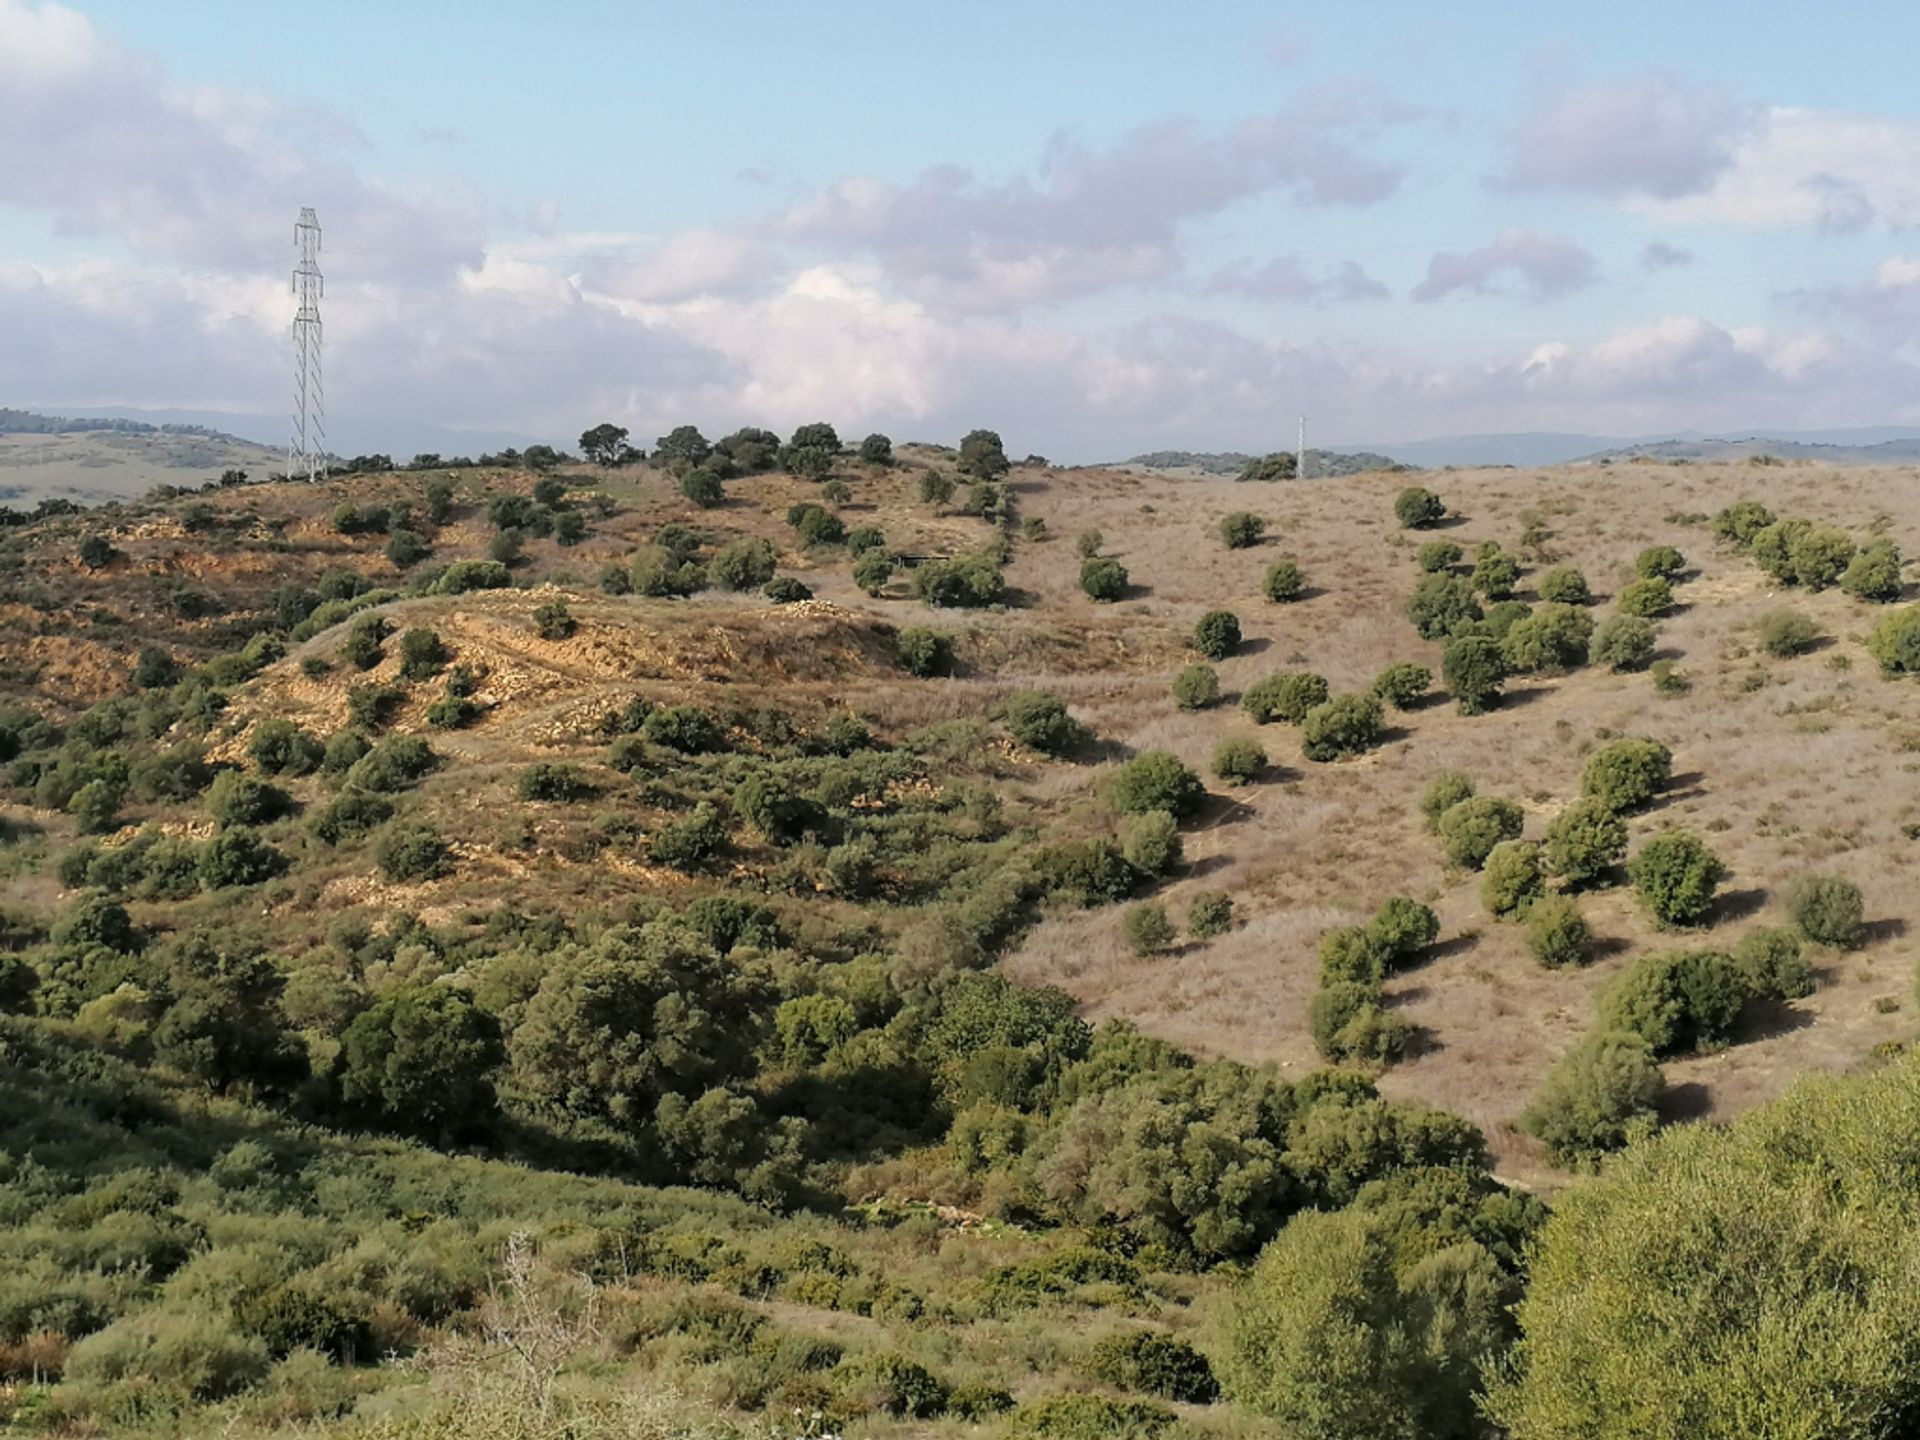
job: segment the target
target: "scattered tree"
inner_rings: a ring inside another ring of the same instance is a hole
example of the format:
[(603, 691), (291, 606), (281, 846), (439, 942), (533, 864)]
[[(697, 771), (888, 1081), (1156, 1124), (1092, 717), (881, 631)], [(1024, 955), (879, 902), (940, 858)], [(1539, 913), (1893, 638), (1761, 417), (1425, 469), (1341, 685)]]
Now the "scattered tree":
[(1641, 903), (1662, 927), (1681, 927), (1699, 924), (1710, 912), (1718, 885), (1727, 873), (1722, 862), (1702, 841), (1683, 831), (1668, 831), (1648, 841), (1629, 863), (1628, 870)]
[(1613, 615), (1602, 621), (1594, 632), (1588, 651), (1589, 662), (1598, 665), (1605, 665), (1618, 674), (1644, 669), (1652, 659), (1655, 649), (1655, 628), (1648, 619), (1632, 615)]
[(1266, 521), (1252, 512), (1234, 512), (1223, 518), (1219, 527), (1222, 538), (1227, 547), (1231, 549), (1250, 548), (1259, 544), (1265, 533)]
[(1263, 593), (1270, 602), (1285, 603), (1297, 600), (1305, 593), (1306, 581), (1303, 573), (1297, 563), (1292, 558), (1281, 558), (1269, 567), (1263, 580)]
[(1439, 497), (1422, 487), (1414, 486), (1402, 490), (1394, 502), (1395, 517), (1403, 528), (1414, 529), (1428, 528), (1440, 521), (1446, 515), (1446, 507)]

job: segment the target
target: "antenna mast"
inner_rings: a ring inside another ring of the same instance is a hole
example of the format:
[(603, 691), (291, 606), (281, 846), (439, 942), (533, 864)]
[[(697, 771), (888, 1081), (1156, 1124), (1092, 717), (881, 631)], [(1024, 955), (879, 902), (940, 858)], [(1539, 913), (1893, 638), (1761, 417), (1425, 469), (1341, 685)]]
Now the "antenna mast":
[(1298, 436), (1296, 458), (1296, 479), (1304, 479), (1306, 475), (1306, 418), (1303, 414), (1299, 419)]
[(292, 275), (291, 290), (298, 302), (292, 329), (295, 357), (293, 412), (287, 471), (289, 478), (304, 478), (311, 481), (321, 478), (325, 470), (325, 425), (322, 368), (322, 325), (318, 304), (325, 291), (319, 264), (321, 228), (313, 207), (301, 209), (294, 233), (298, 261)]

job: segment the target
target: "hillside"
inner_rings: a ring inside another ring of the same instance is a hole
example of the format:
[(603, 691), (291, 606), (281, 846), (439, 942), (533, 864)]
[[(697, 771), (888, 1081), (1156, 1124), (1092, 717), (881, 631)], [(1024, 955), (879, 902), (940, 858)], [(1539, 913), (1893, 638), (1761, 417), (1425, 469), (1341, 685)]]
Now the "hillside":
[(1908, 437), (1853, 444), (1801, 441), (1760, 435), (1744, 437), (1681, 439), (1642, 443), (1599, 451), (1584, 457), (1584, 461), (1613, 463), (1626, 460), (1701, 462), (1797, 462), (1839, 467), (1909, 464), (1920, 459), (1920, 438)]
[[(1646, 464), (1427, 474), (1445, 514), (1382, 472), (1270, 485), (1120, 466), (1066, 470), (909, 446), (884, 464), (828, 448), (814, 479), (781, 472), (751, 435), (718, 461), (392, 473), (145, 500), (0, 530), (0, 1011), (0, 1244), (0, 1410), (24, 1428), (261, 1435), (317, 1424), (351, 1433), (636, 1433), (1230, 1437), (1313, 1432), (1311, 1404), (1346, 1384), (1389, 1417), (1352, 1433), (1479, 1436), (1480, 1365), (1514, 1351), (1549, 1376), (1554, 1306), (1510, 1312), (1610, 1193), (1629, 1211), (1725, 1121), (1752, 1116), (1724, 1145), (1790, 1144), (1780, 1126), (1886, 1079), (1784, 1096), (1799, 1077), (1864, 1073), (1912, 1041), (1916, 761), (1900, 548), (1920, 534), (1913, 468)], [(1604, 1182), (1580, 1172), (1633, 1140)], [(1337, 1364), (1289, 1338), (1328, 1335)], [(1546, 1403), (1524, 1384), (1494, 1406)]]
[(122, 419), (69, 419), (0, 408), (0, 505), (26, 510), (48, 499), (89, 505), (133, 499), (161, 484), (195, 488), (237, 468), (259, 478), (285, 467), (284, 452), (200, 426), (158, 426)]
[[(1208, 452), (1158, 451), (1132, 457), (1113, 468), (1175, 473), (1188, 473), (1212, 477), (1235, 478), (1256, 456), (1239, 452)], [(1329, 477), (1408, 468), (1385, 455), (1369, 452), (1344, 453), (1310, 448), (1306, 453), (1306, 473), (1308, 477)]]

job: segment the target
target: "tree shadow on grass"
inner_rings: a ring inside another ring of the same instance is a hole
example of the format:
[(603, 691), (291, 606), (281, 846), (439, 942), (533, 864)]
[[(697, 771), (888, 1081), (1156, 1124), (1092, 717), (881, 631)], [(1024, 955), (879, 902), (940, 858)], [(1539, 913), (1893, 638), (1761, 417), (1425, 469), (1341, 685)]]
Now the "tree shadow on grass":
[(1707, 919), (1711, 925), (1748, 918), (1764, 907), (1769, 892), (1762, 888), (1752, 887), (1722, 892), (1716, 899)]
[(1868, 922), (1862, 928), (1862, 943), (1868, 945), (1901, 938), (1908, 933), (1909, 928), (1905, 920), (1895, 917), (1889, 917)]
[(1736, 1040), (1743, 1041), (1768, 1039), (1807, 1028), (1813, 1024), (1814, 1018), (1810, 1013), (1783, 1000), (1768, 998), (1752, 1001), (1743, 1012), (1736, 1033)]
[(1264, 654), (1272, 648), (1273, 643), (1271, 638), (1263, 637), (1244, 638), (1234, 653), (1236, 657)]
[(1234, 857), (1230, 854), (1215, 854), (1187, 864), (1184, 871), (1184, 878), (1201, 879), (1230, 867), (1234, 862)]
[(1657, 1107), (1661, 1119), (1668, 1123), (1701, 1119), (1708, 1111), (1711, 1104), (1711, 1093), (1703, 1083), (1691, 1081), (1667, 1087)]
[(1430, 945), (1408, 964), (1401, 967), (1402, 972), (1468, 953), (1477, 947), (1482, 937), (1482, 931), (1470, 930)]

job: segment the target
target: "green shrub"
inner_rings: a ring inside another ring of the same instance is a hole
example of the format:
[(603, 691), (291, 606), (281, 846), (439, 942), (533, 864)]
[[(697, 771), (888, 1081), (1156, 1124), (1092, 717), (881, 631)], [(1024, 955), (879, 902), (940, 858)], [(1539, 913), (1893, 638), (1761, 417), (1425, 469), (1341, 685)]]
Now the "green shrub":
[(895, 1353), (885, 1352), (857, 1356), (842, 1363), (835, 1372), (839, 1391), (860, 1407), (903, 1418), (931, 1418), (944, 1412), (950, 1393), (949, 1387), (917, 1363)]
[(441, 595), (455, 595), (483, 589), (505, 588), (511, 584), (511, 574), (505, 565), (491, 560), (459, 560), (448, 566), (432, 587), (433, 593)]
[(168, 1393), (206, 1402), (222, 1400), (252, 1386), (266, 1374), (270, 1362), (267, 1348), (258, 1338), (240, 1335), (226, 1317), (156, 1306), (123, 1317), (77, 1343), (67, 1357), (64, 1378), (73, 1385), (130, 1385), (144, 1380), (160, 1393), (150, 1399), (163, 1404)]
[(1680, 551), (1669, 545), (1657, 545), (1645, 548), (1637, 555), (1634, 567), (1636, 577), (1643, 579), (1650, 578), (1659, 578), (1671, 581), (1679, 576), (1686, 568), (1686, 560)]
[(1085, 744), (1088, 738), (1087, 728), (1073, 718), (1060, 698), (1046, 691), (1028, 690), (1015, 693), (1004, 702), (999, 712), (1009, 732), (1020, 743), (1047, 755), (1060, 757), (1070, 754)]
[(1791, 585), (1799, 583), (1792, 556), (1792, 549), (1795, 542), (1811, 529), (1810, 521), (1789, 517), (1775, 521), (1754, 533), (1747, 548), (1756, 564), (1782, 584)]
[(1782, 609), (1766, 612), (1754, 623), (1756, 641), (1765, 652), (1777, 658), (1791, 658), (1807, 651), (1818, 638), (1819, 632), (1813, 621), (1800, 612)]
[(1421, 570), (1431, 575), (1447, 572), (1461, 561), (1463, 554), (1460, 545), (1444, 540), (1436, 540), (1422, 544), (1417, 551), (1417, 562)]
[(1572, 968), (1586, 964), (1591, 955), (1592, 937), (1589, 925), (1573, 901), (1564, 896), (1554, 895), (1537, 899), (1528, 910), (1526, 917), (1526, 936), (1528, 947), (1537, 962), (1549, 968)]
[(1799, 934), (1793, 929), (1781, 927), (1752, 931), (1738, 942), (1732, 955), (1735, 963), (1756, 995), (1783, 1000), (1803, 998), (1813, 993), (1816, 985), (1815, 970), (1805, 957)]
[(1652, 618), (1662, 615), (1673, 607), (1672, 585), (1664, 579), (1655, 577), (1636, 580), (1623, 587), (1616, 598), (1616, 607), (1621, 614), (1643, 618)]
[(570, 638), (578, 630), (578, 624), (564, 600), (555, 599), (538, 605), (532, 613), (533, 630), (540, 639), (556, 642)]
[(1266, 523), (1262, 518), (1249, 512), (1235, 512), (1223, 518), (1219, 527), (1222, 538), (1227, 547), (1232, 549), (1249, 548), (1259, 544), (1265, 533)]
[(1208, 1404), (1218, 1397), (1218, 1387), (1207, 1359), (1186, 1342), (1152, 1330), (1133, 1330), (1097, 1341), (1089, 1355), (1086, 1370), (1092, 1378), (1116, 1388), (1149, 1394), (1181, 1403)]
[(651, 742), (685, 754), (702, 754), (716, 752), (725, 746), (725, 733), (719, 722), (706, 710), (692, 704), (653, 709), (646, 717), (640, 731)]
[(1879, 619), (1869, 633), (1867, 647), (1878, 663), (1884, 676), (1892, 677), (1920, 672), (1920, 606), (1909, 606), (1886, 614)]
[(1839, 582), (1855, 555), (1854, 542), (1843, 532), (1831, 526), (1811, 526), (1793, 536), (1789, 553), (1794, 582), (1810, 590), (1823, 590)]
[(990, 553), (984, 551), (949, 559), (923, 563), (912, 572), (911, 588), (916, 597), (937, 608), (978, 608), (999, 603), (1005, 596), (1005, 581), (998, 560)]
[(1524, 811), (1516, 802), (1496, 797), (1476, 796), (1456, 803), (1441, 814), (1437, 826), (1444, 854), (1449, 863), (1461, 868), (1475, 870), (1481, 868), (1496, 846), (1519, 837), (1524, 823)]
[(766, 583), (763, 589), (764, 596), (774, 604), (795, 603), (813, 598), (812, 589), (796, 578), (789, 576), (780, 576)]
[(1132, 894), (1140, 881), (1139, 872), (1125, 860), (1118, 846), (1106, 839), (1071, 842), (1044, 847), (1035, 855), (1035, 865), (1048, 893), (1065, 896), (1086, 908), (1111, 903)]
[(348, 627), (338, 651), (341, 660), (359, 670), (369, 670), (379, 665), (384, 657), (382, 642), (390, 630), (384, 619), (378, 616), (363, 616)]
[(1150, 811), (1129, 817), (1123, 828), (1123, 853), (1127, 861), (1146, 876), (1164, 875), (1179, 865), (1182, 859), (1182, 846), (1177, 822), (1171, 814), (1163, 811)]
[(1605, 665), (1615, 672), (1627, 672), (1641, 670), (1651, 661), (1655, 648), (1655, 628), (1648, 619), (1632, 615), (1614, 615), (1603, 620), (1594, 632), (1588, 652), (1589, 662), (1598, 665)]
[(1474, 796), (1477, 790), (1473, 779), (1463, 771), (1449, 770), (1438, 773), (1422, 791), (1419, 808), (1429, 830), (1436, 831), (1442, 816), (1455, 805)]
[(1172, 692), (1180, 708), (1189, 711), (1204, 709), (1218, 703), (1221, 694), (1218, 673), (1210, 664), (1196, 664), (1185, 668), (1175, 679), (1172, 686)]
[(1591, 603), (1592, 595), (1584, 574), (1577, 568), (1570, 566), (1557, 566), (1546, 571), (1539, 578), (1536, 587), (1542, 602), (1581, 606)]
[(222, 827), (234, 825), (257, 826), (290, 814), (294, 807), (293, 799), (285, 790), (242, 772), (222, 771), (214, 780), (207, 794), (209, 814)]
[(338, 845), (372, 832), (393, 817), (394, 805), (378, 794), (358, 789), (347, 789), (309, 819), (308, 828), (315, 837), (326, 845)]
[(1310, 1032), (1321, 1054), (1332, 1061), (1349, 1060), (1388, 1063), (1399, 1057), (1411, 1035), (1411, 1027), (1402, 1017), (1381, 1007), (1378, 987), (1357, 983), (1341, 983), (1321, 987), (1310, 1002), (1308, 1019)]
[(1195, 627), (1193, 646), (1205, 659), (1216, 661), (1229, 657), (1238, 649), (1242, 641), (1242, 630), (1236, 615), (1227, 610), (1212, 610), (1203, 615)]
[(1272, 722), (1301, 723), (1313, 708), (1326, 702), (1329, 697), (1329, 687), (1324, 677), (1308, 672), (1289, 672), (1268, 677), (1249, 686), (1243, 693), (1241, 703), (1244, 710), (1257, 722), (1263, 724)]
[(773, 578), (777, 563), (777, 554), (772, 543), (761, 537), (751, 537), (734, 541), (716, 550), (707, 565), (707, 575), (716, 584), (730, 591), (743, 592), (761, 587)]
[(1306, 592), (1306, 581), (1303, 573), (1296, 561), (1290, 558), (1283, 558), (1274, 562), (1267, 570), (1263, 579), (1262, 592), (1270, 602), (1285, 603), (1297, 600)]
[(1164, 811), (1181, 818), (1191, 816), (1206, 799), (1206, 791), (1199, 777), (1169, 752), (1150, 749), (1119, 767), (1111, 782), (1110, 791), (1114, 805), (1124, 813), (1135, 814), (1152, 811)]
[(1116, 1400), (1092, 1394), (1057, 1394), (1026, 1402), (1013, 1411), (1008, 1422), (1010, 1436), (1035, 1440), (1155, 1440), (1176, 1418), (1174, 1412), (1148, 1402)]
[(1497, 703), (1508, 670), (1499, 643), (1487, 636), (1467, 634), (1448, 640), (1443, 653), (1442, 676), (1462, 715), (1476, 715), (1484, 713)]
[(1601, 878), (1624, 859), (1628, 843), (1627, 828), (1614, 808), (1603, 799), (1587, 798), (1574, 802), (1550, 823), (1545, 840), (1545, 857), (1549, 871), (1566, 879), (1573, 886), (1584, 886)]
[(1077, 556), (1084, 560), (1098, 555), (1104, 544), (1104, 535), (1098, 529), (1090, 529), (1080, 533), (1075, 539), (1075, 551)]
[(1416, 957), (1434, 943), (1439, 933), (1439, 921), (1432, 909), (1407, 897), (1395, 896), (1384, 901), (1367, 927), (1387, 948), (1394, 965), (1400, 965)]
[(1422, 487), (1413, 486), (1402, 490), (1396, 498), (1394, 508), (1396, 519), (1403, 528), (1414, 529), (1428, 528), (1446, 516), (1446, 507), (1438, 496)]
[(918, 678), (931, 678), (950, 674), (953, 666), (954, 650), (952, 637), (946, 632), (920, 627), (906, 627), (898, 631), (895, 638), (896, 650), (902, 668)]
[(1903, 591), (1902, 558), (1897, 544), (1890, 539), (1883, 538), (1872, 541), (1854, 556), (1840, 579), (1841, 588), (1854, 598), (1875, 603), (1890, 603), (1900, 598)]
[(706, 587), (709, 578), (704, 568), (658, 543), (638, 547), (629, 562), (628, 574), (631, 593), (648, 598), (681, 598), (697, 593)]
[(1122, 917), (1122, 932), (1129, 946), (1137, 955), (1146, 956), (1160, 953), (1170, 946), (1177, 937), (1177, 933), (1163, 906), (1156, 903), (1142, 903), (1130, 907)]
[(1589, 756), (1581, 775), (1581, 796), (1598, 801), (1618, 814), (1646, 805), (1671, 781), (1672, 753), (1664, 744), (1644, 738), (1625, 737), (1609, 742)]
[(1190, 903), (1187, 914), (1187, 932), (1195, 938), (1211, 938), (1224, 933), (1231, 928), (1234, 911), (1234, 902), (1231, 895), (1223, 891), (1209, 891), (1196, 894)]
[(248, 755), (264, 774), (303, 776), (319, 768), (325, 754), (325, 746), (293, 722), (280, 717), (271, 717), (257, 722), (248, 739)]
[(256, 885), (274, 878), (285, 871), (288, 862), (285, 855), (264, 841), (250, 828), (237, 825), (219, 831), (201, 847), (196, 867), (201, 884), (208, 889)]
[(727, 844), (726, 828), (717, 811), (709, 802), (701, 801), (690, 812), (663, 825), (648, 838), (648, 854), (654, 862), (684, 871), (696, 869), (720, 854)]
[(1532, 607), (1517, 599), (1509, 598), (1487, 605), (1482, 620), (1476, 625), (1462, 628), (1461, 634), (1469, 633), (1486, 636), (1502, 642), (1513, 628), (1532, 614)]
[(1496, 845), (1486, 858), (1480, 888), (1480, 900), (1496, 918), (1507, 920), (1520, 918), (1544, 893), (1544, 888), (1539, 846), (1519, 840), (1506, 840)]
[(351, 686), (347, 692), (349, 724), (364, 730), (377, 731), (384, 728), (394, 720), (405, 706), (408, 693), (400, 686), (383, 684), (363, 684)]
[(1372, 693), (1398, 710), (1411, 710), (1428, 693), (1433, 677), (1431, 670), (1414, 662), (1396, 662), (1379, 673), (1372, 685)]
[(595, 789), (584, 773), (573, 766), (555, 762), (538, 762), (522, 771), (517, 782), (517, 793), (522, 800), (539, 803), (571, 803), (591, 796)]
[(1550, 602), (1541, 605), (1538, 610), (1513, 625), (1501, 639), (1501, 656), (1512, 673), (1562, 672), (1576, 668), (1587, 661), (1595, 625), (1587, 611), (1572, 605)]
[(1268, 763), (1265, 751), (1259, 741), (1251, 737), (1231, 736), (1220, 741), (1213, 754), (1212, 773), (1226, 784), (1235, 786), (1247, 784), (1259, 778)]
[(858, 553), (852, 568), (852, 579), (861, 590), (871, 596), (879, 596), (890, 582), (895, 568), (893, 557), (882, 547), (872, 547)]
[(1322, 988), (1345, 984), (1362, 985), (1378, 991), (1396, 958), (1396, 952), (1383, 935), (1369, 926), (1343, 926), (1329, 930), (1322, 935), (1318, 945), (1319, 983)]
[(1710, 910), (1719, 884), (1726, 874), (1724, 865), (1703, 842), (1683, 831), (1670, 831), (1650, 839), (1629, 862), (1628, 870), (1640, 901), (1659, 924), (1670, 927), (1695, 925), (1704, 919)]
[(1775, 523), (1775, 517), (1766, 506), (1757, 501), (1741, 500), (1730, 504), (1712, 517), (1711, 527), (1716, 538), (1732, 543), (1742, 549), (1746, 549), (1760, 531)]
[(1548, 1074), (1537, 1098), (1521, 1119), (1519, 1128), (1543, 1142), (1553, 1162), (1565, 1167), (1590, 1167), (1608, 1152), (1623, 1148), (1634, 1135), (1651, 1131), (1666, 1084), (1650, 1046), (1638, 1034), (1614, 1031), (1592, 1035), (1554, 1065)]
[(1472, 572), (1471, 580), (1472, 588), (1491, 600), (1502, 600), (1511, 596), (1518, 584), (1521, 572), (1518, 560), (1510, 553), (1496, 548), (1490, 551), (1483, 547)]
[(373, 852), (375, 861), (385, 876), (396, 883), (407, 883), (441, 878), (452, 872), (453, 860), (451, 849), (435, 828), (423, 823), (395, 823), (383, 830), (376, 839)]
[(1861, 944), (1865, 935), (1863, 898), (1859, 887), (1849, 880), (1833, 875), (1800, 876), (1789, 886), (1786, 897), (1787, 913), (1803, 935), (1813, 943), (1852, 950)]
[(437, 768), (440, 759), (426, 741), (415, 736), (394, 736), (383, 740), (377, 745), (363, 749), (345, 775), (348, 788), (381, 793), (396, 792), (407, 788)]
[(1080, 584), (1084, 593), (1097, 602), (1114, 602), (1124, 598), (1129, 582), (1128, 572), (1119, 562), (1109, 557), (1093, 557), (1083, 562), (1080, 577)]
[(1379, 742), (1383, 730), (1382, 703), (1373, 695), (1350, 694), (1337, 697), (1308, 711), (1302, 723), (1302, 751), (1307, 759), (1318, 762), (1332, 762), (1362, 753)]
[(840, 544), (845, 540), (846, 526), (840, 517), (818, 506), (807, 506), (795, 527), (800, 541), (809, 547)]
[(1466, 578), (1443, 574), (1429, 574), (1416, 585), (1407, 603), (1407, 613), (1422, 639), (1437, 640), (1446, 638), (1457, 626), (1480, 620), (1483, 612), (1475, 596), (1473, 585)]
[(1729, 955), (1708, 951), (1674, 951), (1644, 955), (1611, 981), (1601, 996), (1600, 1012), (1602, 1028), (1632, 1034), (1644, 1040), (1656, 1056), (1691, 1050), (1704, 1052), (1724, 1047), (1753, 993), (1742, 969)]

